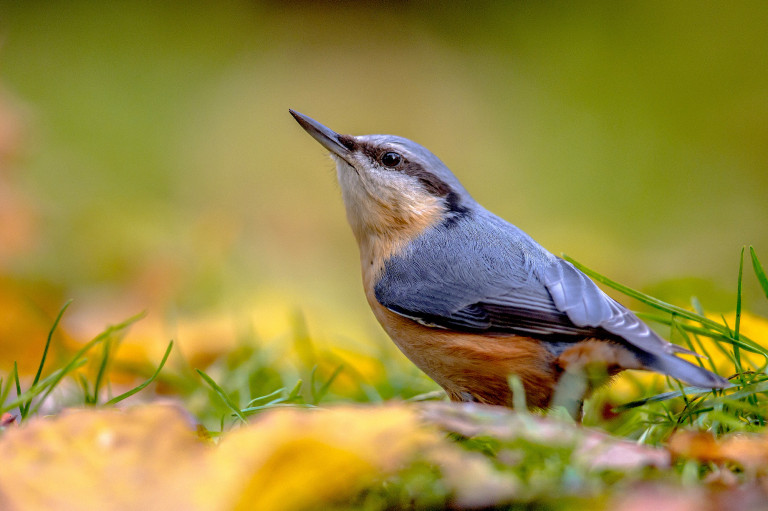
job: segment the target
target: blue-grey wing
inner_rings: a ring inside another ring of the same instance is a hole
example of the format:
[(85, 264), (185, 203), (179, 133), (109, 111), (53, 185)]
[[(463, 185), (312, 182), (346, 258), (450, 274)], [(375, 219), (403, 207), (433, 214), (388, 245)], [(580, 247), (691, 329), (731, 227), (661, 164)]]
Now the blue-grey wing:
[(675, 377), (701, 387), (728, 387), (726, 380), (673, 354), (691, 352), (662, 339), (630, 311), (604, 293), (584, 274), (569, 263), (550, 254), (517, 228), (493, 217), (484, 222), (433, 229), (412, 242), (404, 251), (388, 260), (374, 290), (377, 300), (390, 310), (429, 326), (472, 332), (531, 335), (558, 342), (579, 341), (588, 337), (613, 340), (624, 344), (635, 352), (646, 367)]
[(520, 230), (496, 217), (490, 217), (485, 222), (437, 228), (426, 233), (409, 245), (404, 252), (386, 262), (384, 271), (375, 288), (376, 299), (390, 310), (430, 326), (473, 332), (529, 334), (555, 337), (559, 340), (580, 340), (587, 336), (619, 337), (638, 348), (653, 353), (689, 352), (662, 339), (630, 311), (600, 290), (594, 282), (568, 262), (553, 256)]
[(633, 313), (607, 295), (588, 277), (568, 262), (561, 259), (557, 259), (544, 269), (542, 279), (557, 309), (565, 313), (574, 324), (583, 327), (600, 328), (625, 340), (630, 344), (645, 351), (660, 354), (685, 353), (694, 354), (688, 350), (668, 342), (657, 335)]
[(517, 228), (496, 218), (488, 218), (486, 222), (464, 225), (442, 226), (426, 233), (409, 245), (404, 252), (387, 260), (382, 276), (375, 286), (375, 296), (380, 303), (391, 310), (427, 325), (465, 331), (496, 333), (534, 334), (542, 336), (587, 336), (595, 329), (574, 323), (565, 311), (558, 308), (540, 277), (541, 271), (557, 259)]

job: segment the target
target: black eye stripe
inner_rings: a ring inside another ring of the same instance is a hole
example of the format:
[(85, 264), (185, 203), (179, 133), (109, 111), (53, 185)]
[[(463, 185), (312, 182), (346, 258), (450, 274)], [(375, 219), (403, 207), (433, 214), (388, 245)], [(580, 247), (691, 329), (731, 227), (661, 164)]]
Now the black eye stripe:
[(427, 171), (421, 164), (416, 161), (410, 161), (395, 151), (384, 149), (371, 143), (358, 141), (360, 151), (372, 160), (380, 162), (384, 154), (391, 152), (399, 155), (402, 158), (397, 170), (412, 177), (416, 178), (427, 191), (435, 196), (444, 198), (454, 193), (450, 206), (452, 210), (458, 207), (458, 197), (448, 184), (436, 175)]

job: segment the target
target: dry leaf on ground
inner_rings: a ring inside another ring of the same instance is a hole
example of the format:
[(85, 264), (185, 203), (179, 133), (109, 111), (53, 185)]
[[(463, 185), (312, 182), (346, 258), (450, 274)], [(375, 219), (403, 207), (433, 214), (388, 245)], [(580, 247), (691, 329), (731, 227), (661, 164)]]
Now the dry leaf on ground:
[(125, 411), (114, 409), (68, 410), (56, 417), (40, 417), (5, 432), (0, 441), (0, 457), (2, 464), (0, 475), (0, 501), (5, 503), (4, 509), (18, 510), (51, 509), (199, 509), (191, 498), (193, 489), (202, 483), (204, 474), (193, 469), (200, 464), (210, 446), (199, 440), (186, 414), (174, 406), (155, 405), (133, 408)]
[(727, 435), (720, 439), (715, 439), (712, 434), (705, 432), (679, 431), (669, 440), (669, 449), (672, 454), (679, 457), (694, 459), (699, 461), (716, 463), (733, 462), (741, 465), (744, 469), (754, 473), (756, 472), (765, 473), (768, 468), (768, 435), (755, 433), (739, 433)]
[(488, 436), (506, 441), (521, 439), (544, 445), (558, 445), (573, 449), (574, 462), (593, 470), (626, 470), (651, 466), (664, 469), (670, 465), (670, 455), (665, 449), (642, 445), (598, 431), (592, 430), (563, 421), (516, 412), (508, 409), (470, 403), (456, 405), (448, 403), (433, 402), (422, 404), (422, 415), (427, 422), (434, 424), (446, 431), (460, 434), (467, 437)]

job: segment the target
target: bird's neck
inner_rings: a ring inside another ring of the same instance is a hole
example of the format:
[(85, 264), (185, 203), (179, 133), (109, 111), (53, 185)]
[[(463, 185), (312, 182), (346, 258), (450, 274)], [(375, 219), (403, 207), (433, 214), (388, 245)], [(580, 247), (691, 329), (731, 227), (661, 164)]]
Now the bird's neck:
[(422, 203), (418, 208), (411, 206), (402, 208), (398, 203), (382, 201), (357, 201), (345, 200), (347, 218), (359, 246), (362, 265), (380, 268), (387, 259), (403, 251), (408, 244), (428, 229), (440, 223), (445, 215), (445, 205), (440, 201), (435, 200), (428, 204)]
[(379, 279), (383, 271), (386, 261), (392, 257), (401, 254), (406, 250), (408, 245), (425, 231), (440, 221), (440, 217), (427, 219), (421, 222), (414, 222), (397, 225), (387, 229), (373, 229), (362, 226), (352, 226), (359, 247), (361, 267), (365, 284), (375, 284)]
[(383, 271), (386, 261), (393, 256), (402, 252), (405, 248), (408, 242), (404, 237), (395, 237), (383, 235), (369, 235), (358, 239), (361, 268), (365, 285), (374, 285), (379, 279)]

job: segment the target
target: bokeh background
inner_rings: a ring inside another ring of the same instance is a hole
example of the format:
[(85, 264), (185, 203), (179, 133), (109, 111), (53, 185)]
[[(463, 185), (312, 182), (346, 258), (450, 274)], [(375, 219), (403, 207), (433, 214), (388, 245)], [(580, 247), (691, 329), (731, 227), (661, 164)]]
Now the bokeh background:
[[(0, 336), (2, 370), (15, 358), (32, 369), (51, 319), (67, 298), (75, 300), (62, 325), (75, 337), (85, 338), (141, 309), (149, 313), (137, 332), (161, 353), (169, 337), (204, 350), (226, 349), (244, 329), (266, 339), (284, 334), (300, 310), (314, 336), (334, 345), (393, 350), (369, 313), (360, 285), (356, 246), (346, 223), (332, 163), (287, 113), (290, 106), (345, 134), (392, 133), (414, 139), (441, 157), (483, 205), (526, 230), (553, 253), (565, 253), (614, 279), (685, 306), (695, 293), (710, 311), (728, 311), (734, 308), (739, 250), (750, 243), (768, 261), (768, 4), (761, 2), (374, 2), (168, 2), (38, 1), (0, 2)], [(753, 277), (745, 273), (745, 306), (765, 315)], [(25, 363), (23, 348), (34, 345), (38, 351)]]

